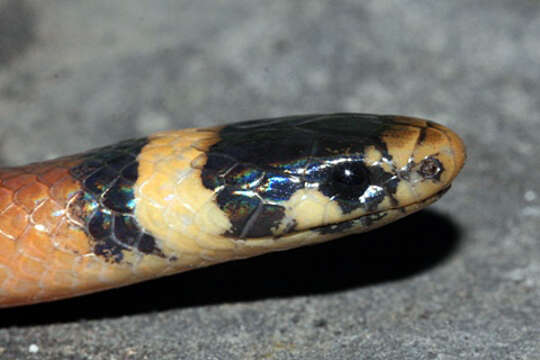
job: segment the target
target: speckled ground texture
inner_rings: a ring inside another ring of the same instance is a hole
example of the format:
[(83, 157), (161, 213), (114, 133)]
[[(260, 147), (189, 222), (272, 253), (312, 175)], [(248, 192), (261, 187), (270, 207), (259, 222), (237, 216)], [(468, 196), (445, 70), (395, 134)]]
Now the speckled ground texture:
[(540, 359), (540, 102), (540, 1), (526, 0), (433, 1), (429, 0), (227, 1), (57, 1), (0, 0), (0, 165), (11, 165), (47, 159), (166, 129), (220, 124), (238, 120), (302, 113), (346, 111), (407, 114), (435, 119), (460, 133), (468, 146), (469, 161), (450, 192), (432, 208), (378, 231), (318, 246), (231, 263), (109, 292), (56, 303), (0, 311), (0, 359), (496, 359)]

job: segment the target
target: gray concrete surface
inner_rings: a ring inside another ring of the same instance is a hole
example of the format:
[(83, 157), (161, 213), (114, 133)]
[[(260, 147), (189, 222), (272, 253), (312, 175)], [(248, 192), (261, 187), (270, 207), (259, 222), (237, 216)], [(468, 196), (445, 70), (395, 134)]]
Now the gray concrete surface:
[(219, 266), (126, 288), (63, 302), (0, 311), (0, 359), (540, 359), (540, 113), (540, 2), (535, 0), (433, 1), (429, 0), (227, 1), (61, 1), (0, 0), (0, 165), (11, 165), (51, 158), (159, 130), (297, 113), (348, 111), (409, 114), (435, 119), (460, 133), (469, 147), (468, 164), (450, 192), (432, 208), (380, 230), (318, 246)]

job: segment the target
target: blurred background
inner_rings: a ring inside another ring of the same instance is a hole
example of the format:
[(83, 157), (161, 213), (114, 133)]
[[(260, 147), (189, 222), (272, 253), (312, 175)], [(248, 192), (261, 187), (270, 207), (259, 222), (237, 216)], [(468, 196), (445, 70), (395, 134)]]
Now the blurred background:
[(0, 359), (234, 359), (540, 359), (540, 162), (538, 142), (540, 127), (540, 0), (461, 0), (447, 1), (413, 0), (180, 1), (176, 0), (130, 1), (0, 0), (0, 165), (6, 166), (47, 159), (166, 129), (212, 125), (255, 118), (318, 112), (361, 112), (412, 115), (434, 119), (461, 134), (468, 147), (468, 163), (449, 193), (432, 208), (380, 230), (322, 245), (219, 266), (88, 297), (0, 312)]

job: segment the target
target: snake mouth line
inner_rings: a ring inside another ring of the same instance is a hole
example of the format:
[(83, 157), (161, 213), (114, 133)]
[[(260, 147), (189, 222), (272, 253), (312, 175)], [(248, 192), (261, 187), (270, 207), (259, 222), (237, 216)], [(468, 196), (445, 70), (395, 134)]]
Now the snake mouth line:
[[(422, 200), (402, 206), (393, 207), (383, 210), (377, 211), (360, 216), (356, 218), (335, 223), (312, 228), (306, 230), (318, 232), (322, 234), (333, 234), (346, 233), (349, 231), (360, 230), (364, 227), (367, 231), (387, 223), (384, 221), (377, 225), (378, 220), (382, 220), (391, 212), (401, 212), (402, 216), (408, 215), (422, 209), (426, 206), (434, 202), (443, 196), (450, 188), (452, 184), (450, 184), (438, 192)], [(360, 229), (356, 228), (360, 225)]]

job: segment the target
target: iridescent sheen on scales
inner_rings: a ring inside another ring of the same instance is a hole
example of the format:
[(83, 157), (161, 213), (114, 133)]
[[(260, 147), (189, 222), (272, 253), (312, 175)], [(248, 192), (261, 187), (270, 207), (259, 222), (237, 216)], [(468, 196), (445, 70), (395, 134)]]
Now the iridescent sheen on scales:
[(400, 116), (383, 116), (360, 114), (331, 114), (300, 116), (250, 121), (224, 126), (167, 131), (80, 154), (17, 167), (0, 169), (0, 307), (16, 306), (77, 296), (224, 262), (327, 241), (343, 236), (369, 231), (418, 211), (439, 199), (449, 188), (465, 162), (465, 148), (460, 138), (448, 128), (426, 120)]
[(75, 194), (70, 206), (72, 217), (78, 219), (79, 224), (88, 236), (92, 244), (94, 253), (110, 261), (118, 263), (124, 259), (124, 251), (136, 250), (144, 254), (149, 254), (164, 257), (152, 236), (143, 232), (134, 216), (135, 204), (134, 185), (138, 177), (138, 166), (137, 157), (141, 150), (148, 142), (146, 138), (124, 141), (112, 146), (104, 147), (84, 154), (81, 164), (69, 170), (71, 175), (81, 182), (81, 191)]
[[(366, 166), (363, 161), (366, 149), (372, 147), (382, 154), (383, 161), (389, 162), (393, 160), (381, 135), (395, 125), (394, 118), (360, 114), (335, 114), (331, 115), (301, 116), (241, 122), (224, 127), (219, 133), (220, 140), (209, 149), (207, 162), (202, 173), (204, 187), (216, 191), (218, 204), (231, 220), (233, 227), (229, 232), (230, 237), (253, 238), (272, 235), (285, 217), (284, 203), (298, 190), (315, 188), (329, 198), (336, 201), (345, 214), (360, 208), (373, 212), (387, 195), (396, 203), (394, 197), (399, 179), (379, 165)], [(290, 222), (288, 231), (294, 231), (295, 223)]]

